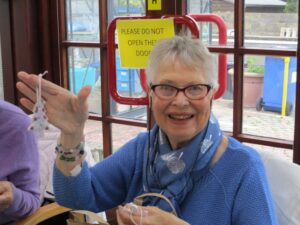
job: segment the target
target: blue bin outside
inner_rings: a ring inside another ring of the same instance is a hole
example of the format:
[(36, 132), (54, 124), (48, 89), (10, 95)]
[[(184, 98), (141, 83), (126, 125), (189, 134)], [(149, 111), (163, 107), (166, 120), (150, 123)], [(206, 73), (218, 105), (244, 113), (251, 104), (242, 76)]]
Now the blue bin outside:
[[(283, 87), (284, 77), (284, 70), (285, 65), (284, 58), (267, 56), (265, 59), (264, 86), (263, 84), (263, 96), (261, 104), (264, 110), (268, 111), (281, 112), (282, 106)], [(296, 70), (297, 62), (295, 57), (290, 57), (288, 72), (288, 81), (287, 94), (286, 111), (286, 115), (290, 114), (294, 107), (296, 86), (296, 75), (297, 77)]]
[(138, 73), (136, 69), (130, 69), (122, 67), (121, 66), (119, 57), (117, 57), (116, 59), (116, 63), (117, 83), (117, 91), (120, 92), (127, 92), (131, 94), (136, 93), (140, 93), (142, 92), (142, 88), (140, 84), (140, 81)]
[(70, 81), (69, 79), (70, 85), (70, 89), (73, 93), (77, 94), (82, 87), (85, 86), (89, 85), (94, 86), (98, 78), (97, 69), (93, 67), (89, 67), (88, 69), (86, 68), (75, 68), (75, 72), (74, 77), (73, 79), (73, 68), (71, 68), (69, 69), (70, 77)]

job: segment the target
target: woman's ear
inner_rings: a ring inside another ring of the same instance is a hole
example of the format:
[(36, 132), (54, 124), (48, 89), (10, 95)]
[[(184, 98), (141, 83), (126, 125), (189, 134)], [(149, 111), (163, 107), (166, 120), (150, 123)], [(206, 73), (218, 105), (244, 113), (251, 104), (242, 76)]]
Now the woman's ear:
[(210, 95), (209, 97), (211, 98), (212, 101), (214, 98), (214, 96), (217, 91), (217, 88), (213, 88), (210, 92), (209, 96)]
[(153, 108), (152, 107), (152, 93), (150, 91), (149, 98), (149, 109)]
[(214, 101), (214, 96), (217, 90), (216, 88), (213, 88), (211, 92), (209, 97), (210, 99), (210, 107), (212, 110), (213, 99)]
[(153, 93), (150, 87), (149, 86), (148, 93), (148, 99), (149, 105), (148, 103), (150, 110), (152, 106), (152, 97)]

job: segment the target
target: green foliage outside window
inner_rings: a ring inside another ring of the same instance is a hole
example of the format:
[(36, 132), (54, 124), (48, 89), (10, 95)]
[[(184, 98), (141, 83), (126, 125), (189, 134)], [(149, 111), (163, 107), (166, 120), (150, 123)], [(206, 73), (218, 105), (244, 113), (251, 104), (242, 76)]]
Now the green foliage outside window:
[(284, 12), (287, 13), (297, 13), (298, 11), (298, 0), (288, 0), (286, 5), (284, 9)]
[(262, 65), (257, 65), (256, 63), (256, 59), (253, 57), (248, 57), (247, 60), (247, 71), (250, 72), (260, 74), (262, 74), (263, 76), (264, 72), (264, 66)]

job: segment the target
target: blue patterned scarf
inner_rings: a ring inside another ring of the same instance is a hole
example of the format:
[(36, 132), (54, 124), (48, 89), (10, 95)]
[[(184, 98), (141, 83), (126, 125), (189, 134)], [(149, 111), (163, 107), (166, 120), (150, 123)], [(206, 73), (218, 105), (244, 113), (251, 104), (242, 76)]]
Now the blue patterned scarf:
[[(158, 193), (163, 195), (169, 199), (175, 208), (178, 216), (181, 216), (180, 205), (193, 187), (195, 182), (201, 178), (208, 170), (210, 166), (210, 162), (216, 151), (220, 143), (223, 136), (222, 131), (220, 130), (218, 122), (211, 112), (210, 118), (205, 128), (188, 143), (180, 149), (172, 150), (166, 135), (156, 124), (150, 132), (150, 145), (146, 145), (143, 170), (143, 184), (145, 193), (152, 192)], [(156, 206), (166, 211), (171, 211), (171, 208), (166, 201), (156, 197), (148, 197), (144, 199), (144, 205), (151, 205)]]

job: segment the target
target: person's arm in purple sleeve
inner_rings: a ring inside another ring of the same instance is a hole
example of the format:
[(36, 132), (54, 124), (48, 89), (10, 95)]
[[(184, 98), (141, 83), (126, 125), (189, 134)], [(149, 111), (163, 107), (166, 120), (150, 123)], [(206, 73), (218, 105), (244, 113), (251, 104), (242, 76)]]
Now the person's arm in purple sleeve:
[(8, 129), (0, 129), (0, 131), (5, 131), (0, 141), (2, 146), (0, 156), (2, 158), (0, 167), (2, 171), (0, 171), (0, 222), (11, 222), (27, 216), (36, 211), (40, 205), (39, 174), (39, 160), (37, 144), (33, 132), (26, 130), (30, 123), (28, 116), (19, 112), (11, 111), (10, 119), (5, 123)]

